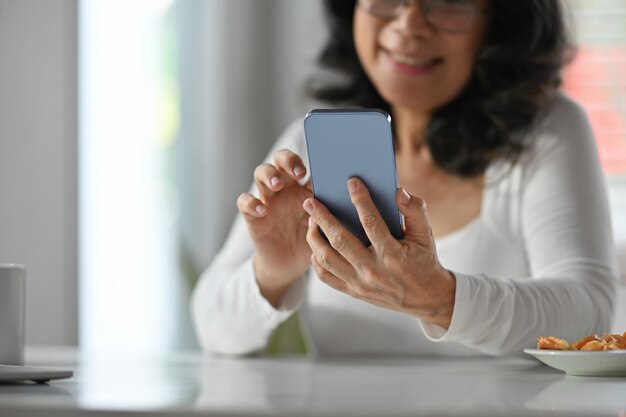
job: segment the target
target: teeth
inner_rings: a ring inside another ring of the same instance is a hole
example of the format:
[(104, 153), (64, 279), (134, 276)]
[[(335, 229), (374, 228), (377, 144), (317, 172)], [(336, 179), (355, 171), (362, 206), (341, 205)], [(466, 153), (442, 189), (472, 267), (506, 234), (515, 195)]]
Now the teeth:
[(416, 58), (396, 53), (391, 53), (393, 59), (403, 64), (419, 67), (424, 67), (433, 62), (433, 59), (416, 59)]

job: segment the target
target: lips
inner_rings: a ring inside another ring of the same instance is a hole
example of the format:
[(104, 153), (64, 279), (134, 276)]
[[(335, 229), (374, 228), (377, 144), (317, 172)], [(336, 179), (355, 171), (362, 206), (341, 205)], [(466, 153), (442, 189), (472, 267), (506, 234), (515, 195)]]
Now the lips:
[(428, 73), (435, 69), (439, 65), (443, 62), (443, 58), (439, 57), (413, 55), (396, 51), (383, 50), (384, 54), (391, 63), (393, 67), (403, 72), (415, 75)]
[(425, 67), (431, 65), (441, 58), (419, 58), (414, 56), (402, 54), (397, 52), (388, 52), (391, 58), (398, 62), (402, 64), (418, 67)]

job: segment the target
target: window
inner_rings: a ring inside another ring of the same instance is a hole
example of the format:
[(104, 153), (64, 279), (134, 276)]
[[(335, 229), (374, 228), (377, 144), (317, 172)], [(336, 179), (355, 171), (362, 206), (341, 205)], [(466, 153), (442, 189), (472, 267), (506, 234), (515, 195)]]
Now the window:
[(576, 0), (571, 6), (574, 18), (578, 47), (577, 59), (565, 73), (565, 91), (584, 106), (590, 118), (597, 142), (603, 169), (610, 177), (626, 173), (626, 0)]
[(564, 90), (584, 107), (589, 116), (596, 139), (602, 167), (607, 177), (615, 237), (622, 276), (622, 283), (626, 285), (626, 0), (567, 0), (566, 4), (572, 13), (574, 27), (577, 38), (578, 50), (576, 61), (566, 70)]
[(175, 73), (173, 0), (81, 0), (79, 17), (80, 60), (79, 64), (80, 84), (80, 140), (80, 344), (86, 350), (151, 352), (171, 349), (176, 339), (176, 295), (181, 281), (176, 254), (177, 191), (172, 178), (173, 151), (178, 121), (177, 83)]

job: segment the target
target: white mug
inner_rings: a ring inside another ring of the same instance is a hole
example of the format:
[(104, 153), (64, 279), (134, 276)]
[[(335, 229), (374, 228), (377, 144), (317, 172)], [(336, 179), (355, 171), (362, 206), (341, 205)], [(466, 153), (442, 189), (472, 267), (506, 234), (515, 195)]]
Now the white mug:
[(24, 361), (24, 355), (25, 313), (25, 284), (26, 270), (23, 265), (13, 264), (0, 264), (0, 364), (5, 365), (22, 365)]

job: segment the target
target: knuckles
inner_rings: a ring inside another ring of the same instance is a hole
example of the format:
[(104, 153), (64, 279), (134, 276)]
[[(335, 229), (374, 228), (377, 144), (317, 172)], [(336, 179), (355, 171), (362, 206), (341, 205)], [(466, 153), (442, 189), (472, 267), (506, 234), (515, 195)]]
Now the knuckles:
[(370, 229), (376, 226), (378, 222), (376, 216), (373, 215), (368, 213), (364, 213), (360, 215), (360, 220), (364, 228), (368, 229), (369, 228)]
[(241, 193), (237, 199), (236, 203), (238, 210), (243, 212), (244, 211), (252, 209), (253, 203), (254, 205), (254, 200), (250, 195), (246, 193)]
[(359, 271), (363, 281), (364, 282), (369, 284), (376, 281), (377, 273), (376, 269), (371, 265), (367, 265), (367, 264), (359, 267)]
[(291, 151), (289, 149), (283, 148), (278, 150), (277, 150), (274, 155), (276, 159), (277, 158), (281, 157), (284, 158), (294, 156), (296, 155)]
[(322, 229), (329, 239), (330, 242), (330, 237), (333, 233), (332, 231), (328, 231), (331, 229), (331, 223), (326, 214), (322, 214), (315, 216), (315, 212), (312, 216), (314, 217), (315, 223), (317, 223)]
[(359, 283), (350, 286), (349, 293), (352, 297), (363, 300), (367, 300), (369, 296), (370, 291), (367, 286)]
[(332, 264), (329, 258), (330, 258), (329, 250), (327, 249), (321, 249), (316, 256), (318, 263), (326, 270), (328, 270), (332, 268)]
[(316, 271), (317, 274), (321, 281), (327, 284), (329, 284), (330, 280), (330, 276), (329, 272), (322, 268), (320, 268), (318, 267)]
[(286, 167), (297, 164), (299, 162), (299, 158), (296, 154), (291, 151), (287, 149), (282, 149), (277, 151), (274, 155), (274, 157), (276, 164), (281, 166)]
[(416, 205), (420, 207), (421, 210), (426, 211), (427, 207), (426, 202), (424, 199), (417, 197), (412, 196), (411, 198), (415, 201)]
[(347, 246), (346, 240), (342, 232), (340, 231), (333, 231), (333, 232), (327, 235), (329, 242), (333, 248), (335, 248), (337, 251), (342, 252), (346, 249), (346, 244)]
[(254, 171), (254, 176), (256, 177), (260, 177), (263, 173), (266, 170), (270, 169), (274, 169), (276, 168), (272, 165), (267, 163), (264, 163), (257, 166)]
[(323, 271), (320, 273), (318, 273), (319, 279), (325, 284), (334, 289), (342, 292), (346, 292), (346, 290), (345, 286), (340, 284), (341, 283), (329, 273), (327, 271)]

